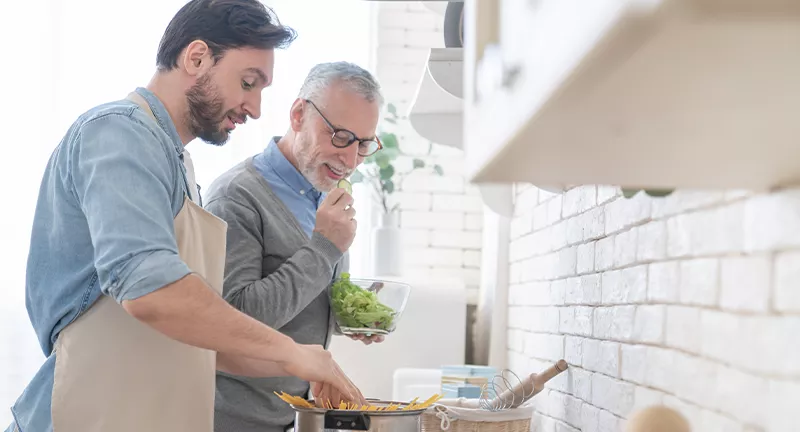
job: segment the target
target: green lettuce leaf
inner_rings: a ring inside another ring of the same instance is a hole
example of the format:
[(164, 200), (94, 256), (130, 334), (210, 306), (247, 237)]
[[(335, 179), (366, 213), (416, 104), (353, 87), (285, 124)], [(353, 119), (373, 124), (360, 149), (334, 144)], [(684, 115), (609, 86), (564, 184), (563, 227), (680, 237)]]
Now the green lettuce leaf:
[(377, 295), (373, 292), (365, 290), (351, 282), (349, 273), (343, 272), (338, 280), (332, 284), (331, 303), (335, 314), (341, 326), (357, 328), (369, 328), (387, 330), (391, 327), (395, 316), (395, 310), (379, 302)]

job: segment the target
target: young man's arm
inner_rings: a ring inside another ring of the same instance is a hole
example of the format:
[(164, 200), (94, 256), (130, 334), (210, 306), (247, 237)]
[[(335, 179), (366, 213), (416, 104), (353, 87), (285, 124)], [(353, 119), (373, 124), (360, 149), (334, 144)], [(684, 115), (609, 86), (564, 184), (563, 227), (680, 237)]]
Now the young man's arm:
[(101, 290), (121, 304), (131, 315), (177, 341), (229, 355), (270, 362), (278, 362), (286, 373), (308, 381), (330, 382), (358, 399), (363, 399), (357, 389), (344, 375), (328, 353), (319, 347), (296, 344), (289, 338), (231, 307), (186, 266), (179, 257), (173, 229), (174, 213), (171, 196), (175, 172), (157, 136), (143, 123), (127, 115), (111, 114), (87, 122), (79, 132), (81, 136), (70, 150), (69, 181), (86, 217), (94, 248), (94, 258)]
[(226, 373), (233, 375), (258, 378), (267, 376), (272, 377), (282, 377), (290, 375), (283, 367), (280, 363), (268, 361), (258, 360), (241, 356), (218, 353), (217, 358), (217, 369)]

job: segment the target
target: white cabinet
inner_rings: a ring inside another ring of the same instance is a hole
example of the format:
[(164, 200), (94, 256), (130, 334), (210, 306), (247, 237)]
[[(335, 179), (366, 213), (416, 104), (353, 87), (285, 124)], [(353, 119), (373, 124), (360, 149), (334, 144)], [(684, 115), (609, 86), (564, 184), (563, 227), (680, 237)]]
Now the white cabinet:
[(766, 188), (800, 181), (800, 0), (465, 0), (465, 18), (463, 134), (469, 179), (479, 183), (529, 182), (538, 185), (612, 184), (628, 187), (655, 187)]

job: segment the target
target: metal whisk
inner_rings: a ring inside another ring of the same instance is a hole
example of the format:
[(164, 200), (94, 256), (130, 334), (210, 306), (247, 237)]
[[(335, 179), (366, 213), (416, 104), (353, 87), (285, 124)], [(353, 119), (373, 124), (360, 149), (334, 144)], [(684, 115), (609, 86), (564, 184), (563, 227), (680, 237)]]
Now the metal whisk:
[[(516, 408), (543, 390), (545, 383), (567, 369), (568, 365), (566, 361), (561, 359), (543, 372), (536, 374), (532, 374), (522, 379), (512, 371), (506, 369), (483, 386), (481, 395), (478, 404), (481, 409), (493, 412)], [(511, 374), (513, 377), (505, 377)]]
[[(503, 369), (500, 374), (494, 376), (492, 379), (482, 386), (482, 392), (479, 401), (479, 407), (485, 410), (494, 412), (509, 409), (514, 406), (516, 401), (523, 401), (528, 399), (525, 389), (519, 376), (509, 369)], [(498, 397), (509, 391), (509, 397)]]

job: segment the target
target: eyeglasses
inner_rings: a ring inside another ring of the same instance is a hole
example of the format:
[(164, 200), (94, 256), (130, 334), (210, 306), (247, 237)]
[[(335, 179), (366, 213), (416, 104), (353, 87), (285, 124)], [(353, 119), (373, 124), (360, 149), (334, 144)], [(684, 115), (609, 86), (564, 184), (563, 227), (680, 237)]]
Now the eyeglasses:
[(333, 131), (331, 138), (331, 142), (334, 147), (341, 148), (345, 148), (358, 141), (358, 155), (362, 157), (367, 157), (372, 155), (383, 148), (379, 138), (361, 139), (357, 137), (354, 133), (346, 129), (337, 128), (331, 123), (311, 100), (305, 99), (320, 115), (329, 128)]

